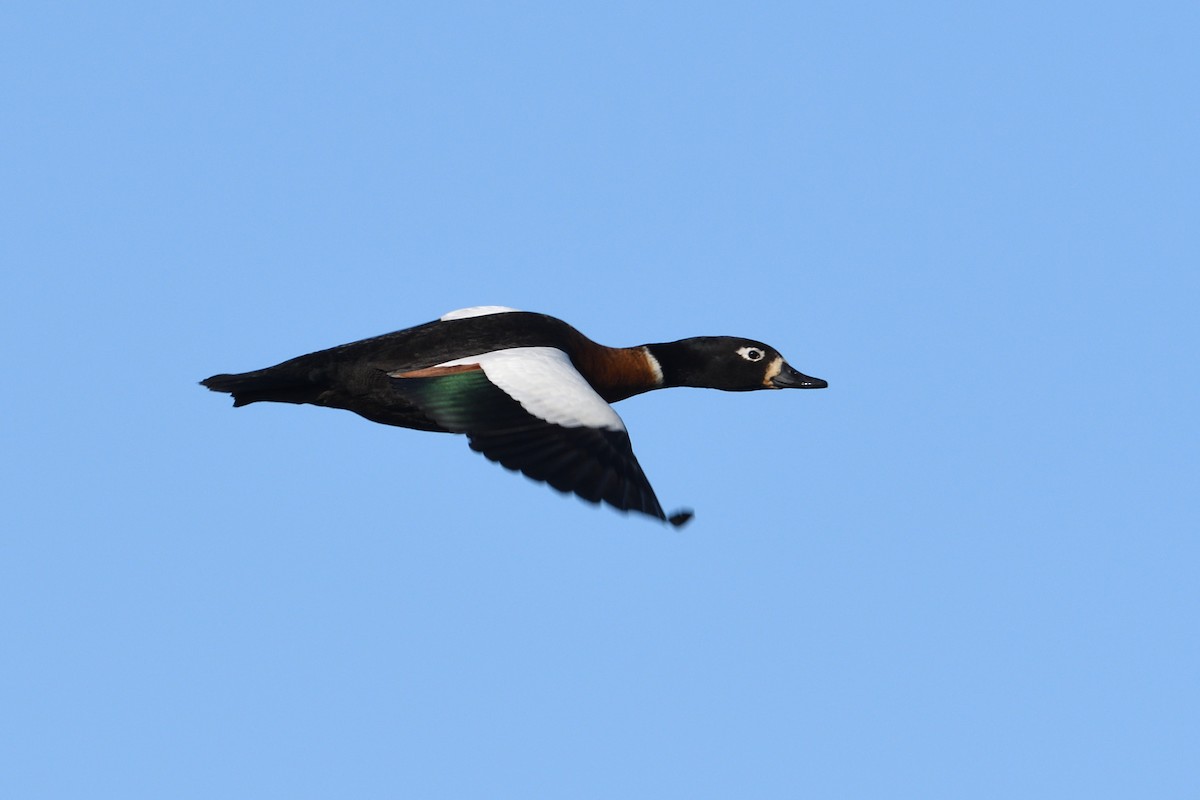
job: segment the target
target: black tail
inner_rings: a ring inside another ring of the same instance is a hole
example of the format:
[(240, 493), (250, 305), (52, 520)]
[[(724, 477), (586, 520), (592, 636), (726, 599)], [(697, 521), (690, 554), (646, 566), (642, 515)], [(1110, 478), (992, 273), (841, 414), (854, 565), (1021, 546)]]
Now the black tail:
[(210, 377), (199, 383), (213, 391), (233, 394), (235, 408), (259, 401), (269, 401), (291, 403), (309, 403), (315, 400), (320, 390), (313, 382), (290, 371), (274, 367), (238, 374), (221, 374)]

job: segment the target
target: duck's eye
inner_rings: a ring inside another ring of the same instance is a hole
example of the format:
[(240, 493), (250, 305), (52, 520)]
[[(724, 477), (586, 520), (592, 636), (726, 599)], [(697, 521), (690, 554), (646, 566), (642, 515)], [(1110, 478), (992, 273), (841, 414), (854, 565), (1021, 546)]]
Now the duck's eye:
[(742, 347), (737, 350), (738, 354), (745, 359), (754, 362), (762, 360), (765, 355), (764, 351), (755, 347)]

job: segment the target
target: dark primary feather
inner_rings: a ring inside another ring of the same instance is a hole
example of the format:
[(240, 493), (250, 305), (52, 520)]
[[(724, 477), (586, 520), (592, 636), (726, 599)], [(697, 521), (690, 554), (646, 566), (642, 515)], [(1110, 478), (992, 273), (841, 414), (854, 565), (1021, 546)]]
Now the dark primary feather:
[(471, 448), (510, 469), (515, 470), (564, 492), (572, 492), (591, 502), (604, 501), (619, 509), (637, 511), (664, 520), (668, 520), (635, 456), (627, 432), (585, 427), (568, 427), (547, 422), (530, 415), (519, 403), (489, 381), (480, 369), (435, 377), (392, 378), (394, 388), (438, 424), (450, 431), (467, 434)]

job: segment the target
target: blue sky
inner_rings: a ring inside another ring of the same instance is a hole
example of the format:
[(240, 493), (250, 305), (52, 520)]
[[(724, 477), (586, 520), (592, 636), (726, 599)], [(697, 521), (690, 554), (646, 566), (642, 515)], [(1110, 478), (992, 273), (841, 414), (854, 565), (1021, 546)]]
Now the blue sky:
[[(112, 4), (20, 4), (1, 11), (0, 312), (5, 367), (0, 609), (0, 795), (17, 798), (513, 797), (1184, 798), (1200, 793), (1200, 671), (1196, 414), (1200, 17), (1194, 4), (641, 4)], [(264, 404), (237, 410), (195, 381), (430, 320), (450, 308), (496, 303), (555, 314), (611, 346), (721, 333), (763, 339), (831, 388), (822, 392), (661, 391), (619, 404), (639, 458), (666, 508), (695, 507), (697, 518), (680, 532), (556, 495), (471, 453), (462, 439), (377, 426), (341, 411)]]

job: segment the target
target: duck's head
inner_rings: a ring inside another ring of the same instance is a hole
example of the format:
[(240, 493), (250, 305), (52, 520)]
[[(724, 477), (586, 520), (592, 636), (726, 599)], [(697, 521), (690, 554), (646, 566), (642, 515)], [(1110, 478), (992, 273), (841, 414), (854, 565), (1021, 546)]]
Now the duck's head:
[(746, 391), (764, 389), (802, 388), (812, 389), (828, 387), (825, 380), (804, 375), (789, 365), (775, 349), (761, 342), (735, 337), (695, 337), (668, 343), (646, 345), (647, 349), (658, 362), (663, 374), (662, 385), (714, 388), (729, 391)]

